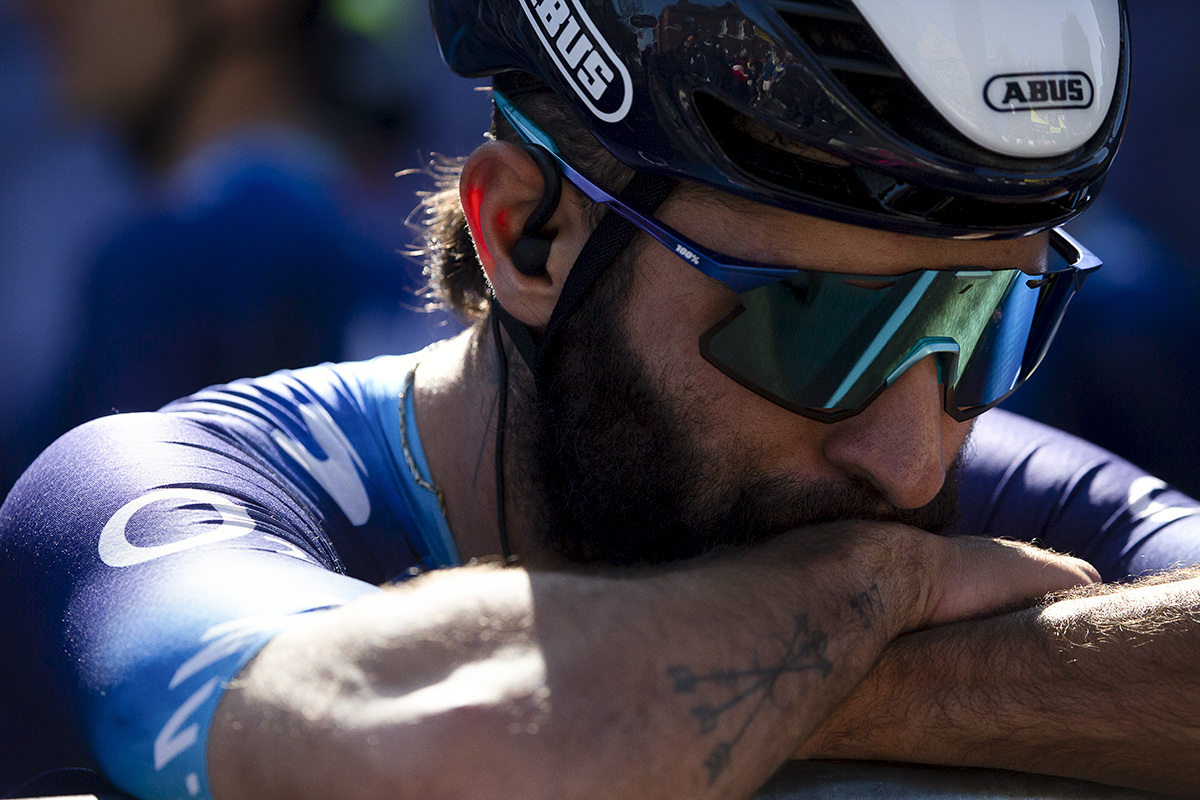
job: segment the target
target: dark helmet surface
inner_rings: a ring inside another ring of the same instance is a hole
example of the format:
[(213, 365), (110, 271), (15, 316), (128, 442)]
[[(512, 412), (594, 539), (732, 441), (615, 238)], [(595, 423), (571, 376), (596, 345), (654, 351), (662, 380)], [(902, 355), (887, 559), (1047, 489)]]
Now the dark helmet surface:
[(1022, 235), (1064, 223), (1084, 209), (1097, 194), (1124, 128), (1129, 84), (1128, 22), (1123, 0), (806, 0), (710, 0), (703, 2), (648, 0), (430, 0), (434, 24), (446, 62), (460, 75), (481, 77), (516, 71), (538, 78), (574, 107), (601, 143), (623, 162), (638, 170), (693, 180), (776, 206), (860, 225), (931, 236), (984, 238)]

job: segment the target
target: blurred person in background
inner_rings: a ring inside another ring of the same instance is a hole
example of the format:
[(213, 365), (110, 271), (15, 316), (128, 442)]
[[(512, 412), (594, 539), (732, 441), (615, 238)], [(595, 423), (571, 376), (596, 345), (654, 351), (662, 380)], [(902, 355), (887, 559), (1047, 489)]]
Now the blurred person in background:
[[(26, 0), (23, 10), (47, 40), (64, 100), (78, 116), (109, 123), (149, 179), (149, 200), (82, 265), (75, 340), (63, 375), (45, 391), (34, 414), (5, 420), (0, 493), (4, 493), (36, 453), (64, 430), (101, 414), (152, 409), (195, 388), (281, 368), (409, 350), (458, 330), (446, 316), (423, 314), (420, 273), (395, 252), (404, 245), (401, 222), (411, 203), (388, 206), (395, 236), (372, 232), (354, 203), (364, 191), (354, 167), (387, 176), (417, 161), (353, 163), (385, 155), (411, 113), (403, 88), (370, 46), (347, 26), (346, 3), (235, 0), (195, 3), (184, 0)], [(477, 132), (487, 124), (481, 110)]]
[(0, 498), (31, 457), (50, 440), (45, 438), (47, 400), (66, 371), (83, 304), (83, 284), (97, 245), (133, 210), (137, 195), (136, 171), (110, 132), (91, 124), (65, 125), (50, 86), (50, 71), (44, 45), (20, 16), (15, 2), (0, 0), (0, 365), (5, 373), (0, 385)]

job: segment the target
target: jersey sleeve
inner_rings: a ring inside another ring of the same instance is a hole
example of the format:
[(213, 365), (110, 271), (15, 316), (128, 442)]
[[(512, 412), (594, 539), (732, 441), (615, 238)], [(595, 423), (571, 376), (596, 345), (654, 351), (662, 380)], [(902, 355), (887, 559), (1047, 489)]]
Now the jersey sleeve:
[(961, 481), (959, 533), (1037, 541), (1060, 552), (1069, 553), (1093, 563), (1105, 581), (1121, 580), (1180, 566), (1200, 564), (1200, 503), (1119, 457), (1085, 441), (1039, 423), (997, 409), (980, 416), (968, 444)]
[(1, 654), (0, 725), (6, 740), (0, 751), (0, 795), (37, 773), (72, 766), (99, 770), (120, 789), (141, 798), (208, 798), (205, 758), (209, 724), (226, 685), (270, 638), (297, 620), (380, 590), (379, 584), (440, 563), (436, 553), (404, 533), (411, 520), (394, 480), (395, 458), (386, 424), (398, 425), (394, 374), (379, 388), (387, 402), (375, 404), (352, 368), (315, 368), (207, 390), (158, 413), (111, 416), (77, 428), (47, 450), (15, 486), (0, 512), (0, 631), (8, 651)]
[[(112, 416), (76, 429), (46, 451), (15, 486), (0, 512), (0, 706), (0, 794), (37, 773), (68, 766), (102, 770), (119, 788), (143, 799), (208, 797), (205, 757), (209, 725), (224, 687), (271, 637), (301, 618), (351, 601), (410, 571), (454, 564), (453, 543), (417, 534), (421, 487), (405, 481), (399, 397), (408, 361), (377, 361), (368, 366), (319, 367), (207, 390), (156, 413)], [(1200, 505), (1112, 454), (1057, 431), (1001, 411), (991, 411), (978, 421), (962, 479), (960, 533), (1032, 539), (1088, 559), (1110, 580), (1183, 563), (1200, 563)]]

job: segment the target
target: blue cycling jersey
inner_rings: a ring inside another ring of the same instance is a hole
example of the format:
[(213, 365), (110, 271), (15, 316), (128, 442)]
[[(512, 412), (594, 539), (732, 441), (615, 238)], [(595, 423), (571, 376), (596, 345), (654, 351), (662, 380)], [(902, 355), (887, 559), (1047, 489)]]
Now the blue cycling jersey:
[[(425, 464), (406, 386), (419, 355), (285, 372), (203, 391), (153, 414), (112, 415), (78, 428), (50, 447), (15, 486), (0, 512), (0, 702), (0, 796), (38, 774), (78, 767), (99, 771), (123, 790), (146, 799), (207, 797), (205, 753), (209, 723), (225, 685), (270, 638), (302, 614), (320, 612), (420, 571), (458, 565), (459, 558)], [(992, 410), (977, 423), (963, 480), (957, 533), (1030, 539), (1085, 557), (1109, 580), (1200, 560), (1200, 505), (1120, 459), (1077, 439), (1005, 412)]]

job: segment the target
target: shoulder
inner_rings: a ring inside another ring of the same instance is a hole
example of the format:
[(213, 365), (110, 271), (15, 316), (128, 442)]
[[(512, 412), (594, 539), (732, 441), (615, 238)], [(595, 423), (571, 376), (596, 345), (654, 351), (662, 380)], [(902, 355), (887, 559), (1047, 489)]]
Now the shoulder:
[(1077, 437), (997, 408), (979, 417), (964, 453), (961, 477), (960, 530), (965, 533), (1038, 540), (1059, 551), (1070, 552), (1094, 563), (1107, 580), (1171, 566), (1175, 562), (1200, 560), (1200, 503), (1117, 455)]
[(130, 504), (146, 502), (186, 488), (233, 498), (252, 515), (286, 532), (285, 538), (313, 554), (327, 567), (383, 582), (412, 563), (413, 554), (406, 544), (403, 498), (398, 496), (396, 465), (400, 393), (414, 361), (412, 357), (384, 357), (369, 362), (319, 366), (211, 387), (153, 413), (119, 414), (96, 419), (64, 435), (40, 456), (13, 489), (0, 516), (0, 531), (21, 531), (42, 540), (54, 531), (97, 530)]
[(205, 732), (223, 686), (268, 638), (303, 614), (347, 602), (426, 562), (393, 452), (403, 388), (415, 358), (390, 357), (357, 364), (327, 365), (209, 388), (153, 413), (108, 415), (74, 429), (45, 450), (13, 488), (0, 511), (0, 608), (0, 637), (9, 647), (0, 669), (20, 691), (0, 687), (0, 719), (31, 719), (21, 751), (0, 753), (0, 793), (13, 781), (53, 767), (99, 764), (123, 787), (170, 782), (172, 796), (191, 790), (202, 771)]

